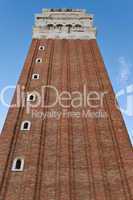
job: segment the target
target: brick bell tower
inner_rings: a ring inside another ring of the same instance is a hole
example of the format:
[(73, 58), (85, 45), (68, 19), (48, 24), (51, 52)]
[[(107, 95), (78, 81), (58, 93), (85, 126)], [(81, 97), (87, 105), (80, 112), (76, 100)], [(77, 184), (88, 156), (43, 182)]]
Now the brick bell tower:
[[(18, 83), (25, 93), (25, 103), (29, 103), (31, 111), (27, 111), (27, 107), (21, 102), (20, 106), (11, 106), (8, 113), (0, 138), (0, 200), (133, 200), (133, 157), (131, 144), (129, 140), (127, 131), (121, 114), (115, 104), (115, 96), (106, 70), (96, 40), (96, 30), (93, 24), (93, 16), (89, 14), (84, 10), (74, 9), (44, 9), (41, 14), (35, 15), (35, 25), (33, 29), (33, 40)], [(53, 103), (56, 95), (54, 91), (48, 87), (45, 87), (44, 94), (42, 101), (45, 105), (34, 106), (42, 90), (42, 86), (54, 86), (60, 93), (64, 91), (69, 92), (62, 94), (62, 102), (63, 106), (58, 102), (52, 107), (45, 106)], [(72, 107), (70, 93), (73, 98), (76, 90), (85, 98), (85, 91), (89, 95), (89, 105), (85, 103), (84, 99), (79, 107), (79, 98), (75, 101), (77, 105)], [(101, 100), (96, 94), (102, 94), (102, 104), (100, 104), (100, 112), (105, 113), (97, 116), (99, 109), (97, 105)], [(11, 104), (12, 105), (16, 104), (18, 100), (17, 96), (18, 91), (17, 88)], [(57, 118), (57, 114), (65, 112), (65, 114)], [(50, 115), (54, 111), (55, 116)]]

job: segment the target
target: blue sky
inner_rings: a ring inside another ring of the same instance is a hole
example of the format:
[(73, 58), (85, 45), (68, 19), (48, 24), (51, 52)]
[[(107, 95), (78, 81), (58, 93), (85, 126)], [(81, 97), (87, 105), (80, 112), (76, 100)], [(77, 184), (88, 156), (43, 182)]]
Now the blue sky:
[[(133, 0), (113, 0), (109, 1), (105, 0), (100, 1), (98, 0), (38, 0), (25, 0), (21, 1), (15, 0), (11, 1), (7, 0), (0, 0), (0, 64), (1, 68), (0, 79), (0, 93), (4, 86), (16, 84), (20, 73), (23, 66), (24, 62), (30, 43), (31, 43), (32, 27), (34, 23), (34, 13), (40, 12), (42, 8), (84, 8), (95, 15), (95, 24), (98, 31), (98, 35), (97, 39), (109, 74), (114, 88), (116, 92), (122, 89), (126, 90), (127, 86), (133, 84), (132, 75), (133, 77), (133, 46), (132, 42), (133, 32), (133, 15), (132, 11), (133, 7)], [(124, 113), (124, 117), (130, 136), (133, 136), (133, 115), (129, 116)], [(2, 126), (6, 115), (7, 109), (0, 104), (0, 129)], [(127, 93), (126, 95), (121, 97), (119, 102), (122, 108), (127, 108), (126, 103), (128, 95)], [(6, 97), (9, 102), (12, 96), (12, 92)], [(127, 109), (132, 111), (132, 104), (131, 107)], [(133, 97), (133, 93), (131, 90), (132, 95)]]

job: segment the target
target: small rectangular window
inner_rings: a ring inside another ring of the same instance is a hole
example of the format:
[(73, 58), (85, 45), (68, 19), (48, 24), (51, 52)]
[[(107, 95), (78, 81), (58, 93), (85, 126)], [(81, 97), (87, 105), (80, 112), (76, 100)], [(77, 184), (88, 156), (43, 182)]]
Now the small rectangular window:
[(33, 80), (38, 80), (40, 76), (38, 75), (40, 74), (33, 74), (32, 77)]

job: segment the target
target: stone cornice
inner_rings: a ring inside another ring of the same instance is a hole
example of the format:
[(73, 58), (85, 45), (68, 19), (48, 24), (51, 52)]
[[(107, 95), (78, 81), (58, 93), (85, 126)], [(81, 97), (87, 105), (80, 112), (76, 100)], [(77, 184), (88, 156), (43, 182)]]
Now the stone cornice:
[(89, 14), (84, 10), (77, 9), (71, 10), (73, 9), (55, 9), (57, 10), (49, 9), (44, 9), (43, 8), (42, 13), (38, 14), (35, 15), (35, 24), (33, 28), (33, 38), (39, 39), (43, 38), (47, 38), (70, 39), (92, 39), (96, 38), (96, 29), (93, 25), (93, 15)]

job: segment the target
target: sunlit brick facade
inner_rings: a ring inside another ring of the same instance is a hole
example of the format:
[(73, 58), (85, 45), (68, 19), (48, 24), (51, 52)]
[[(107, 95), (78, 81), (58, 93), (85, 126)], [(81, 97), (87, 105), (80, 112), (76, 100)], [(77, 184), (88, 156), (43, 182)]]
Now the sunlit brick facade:
[[(60, 9), (52, 10), (43, 10), (41, 14), (36, 15), (36, 21), (33, 30), (33, 38), (30, 49), (23, 68), (18, 84), (25, 87), (24, 92), (32, 92), (34, 91), (41, 92), (41, 87), (51, 85), (57, 88), (59, 92), (66, 91), (71, 93), (75, 91), (83, 92), (83, 86), (87, 85), (87, 92), (92, 91), (100, 92), (105, 90), (108, 94), (104, 96), (103, 107), (101, 110), (108, 114), (103, 117), (62, 117), (58, 119), (53, 117), (40, 118), (34, 113), (45, 113), (53, 110), (57, 112), (67, 111), (68, 112), (80, 112), (89, 110), (94, 112), (98, 111), (97, 108), (90, 108), (83, 106), (75, 108), (71, 106), (64, 109), (58, 104), (52, 108), (48, 108), (39, 106), (31, 109), (28, 114), (25, 107), (10, 108), (0, 138), (0, 200), (133, 200), (133, 156), (131, 144), (128, 135), (121, 113), (116, 107), (115, 102), (115, 96), (96, 41), (96, 30), (93, 26), (93, 16), (87, 13), (83, 10)], [(46, 89), (43, 100), (46, 105), (52, 103), (55, 96), (51, 90)], [(11, 105), (17, 102), (16, 92)], [(69, 104), (69, 99), (65, 104)], [(25, 127), (21, 123), (24, 122)], [(21, 160), (21, 168), (19, 165)]]

